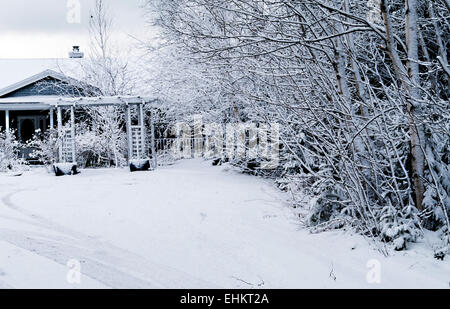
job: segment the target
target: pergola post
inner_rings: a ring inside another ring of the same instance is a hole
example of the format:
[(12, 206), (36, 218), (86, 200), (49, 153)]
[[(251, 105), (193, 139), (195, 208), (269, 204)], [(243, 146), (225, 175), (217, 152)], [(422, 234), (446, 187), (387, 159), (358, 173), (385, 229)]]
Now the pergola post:
[(131, 123), (131, 109), (129, 104), (127, 104), (126, 107), (126, 129), (127, 133), (128, 151), (128, 159), (130, 165), (132, 160), (133, 154), (132, 140)]
[[(56, 176), (70, 175), (74, 175), (78, 174), (77, 168), (76, 157), (76, 152), (75, 109), (75, 105), (73, 104), (71, 105), (66, 105), (70, 110), (70, 131), (65, 129), (63, 126), (63, 116), (62, 114), (63, 110), (63, 106), (56, 106), (57, 116), (58, 156), (58, 162), (53, 164), (53, 168)], [(53, 121), (51, 118), (51, 128)]]
[(156, 148), (155, 141), (155, 127), (154, 123), (155, 119), (154, 116), (154, 112), (155, 111), (151, 110), (150, 115), (150, 121), (151, 139), (151, 147), (152, 155), (154, 163), (154, 168), (157, 168), (158, 161), (157, 158)]
[(141, 156), (142, 149), (141, 148), (141, 140), (142, 142), (141, 134), (138, 133), (140, 133), (142, 128), (141, 123), (141, 117), (139, 107), (139, 105), (136, 105), (137, 109), (137, 126), (134, 126), (135, 136), (135, 141), (132, 141), (135, 143), (136, 149), (136, 159), (138, 160), (142, 159)]
[[(145, 125), (144, 106), (145, 102), (143, 100), (140, 102), (127, 103), (126, 116), (126, 121), (128, 142), (129, 162), (131, 172), (138, 171), (146, 171), (152, 168), (151, 162), (148, 156), (149, 149), (146, 144), (146, 132)], [(133, 125), (132, 120), (131, 113), (134, 112), (134, 107), (136, 107), (137, 123)]]
[(141, 151), (143, 155), (143, 157), (142, 159), (148, 158), (148, 148), (146, 148), (145, 132), (145, 121), (143, 109), (143, 103), (142, 103), (140, 104), (139, 105), (139, 126), (141, 126), (141, 141), (142, 149)]

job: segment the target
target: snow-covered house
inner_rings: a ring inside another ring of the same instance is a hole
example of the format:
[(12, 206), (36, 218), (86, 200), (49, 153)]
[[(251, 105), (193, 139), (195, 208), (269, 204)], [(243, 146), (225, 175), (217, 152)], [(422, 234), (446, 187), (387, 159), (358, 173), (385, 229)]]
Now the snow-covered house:
[[(8, 132), (13, 131), (18, 141), (25, 143), (33, 138), (38, 129), (44, 134), (51, 128), (55, 128), (60, 142), (58, 146), (58, 162), (69, 162), (74, 163), (76, 159), (76, 151), (75, 108), (85, 106), (95, 107), (106, 106), (120, 106), (124, 108), (128, 146), (129, 160), (146, 158), (145, 137), (146, 133), (143, 106), (156, 100), (139, 96), (117, 96), (113, 97), (103, 96), (99, 89), (83, 81), (86, 74), (88, 64), (76, 45), (73, 51), (69, 53), (69, 58), (63, 59), (0, 59), (0, 130)], [(24, 148), (20, 155), (29, 160), (32, 149)]]
[(64, 59), (0, 59), (0, 130), (13, 130), (19, 141), (26, 142), (32, 138), (36, 130), (40, 129), (44, 133), (54, 125), (55, 109), (48, 105), (42, 103), (49, 99), (64, 97), (80, 97), (88, 95), (87, 91), (88, 87), (79, 80), (81, 74), (84, 59), (78, 48), (74, 47), (68, 58)]

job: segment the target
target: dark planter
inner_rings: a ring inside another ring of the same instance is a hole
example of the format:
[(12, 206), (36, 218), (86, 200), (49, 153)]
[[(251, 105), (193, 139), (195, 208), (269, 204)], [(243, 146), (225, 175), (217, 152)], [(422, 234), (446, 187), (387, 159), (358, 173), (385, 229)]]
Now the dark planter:
[(130, 171), (133, 172), (144, 171), (148, 171), (152, 168), (151, 167), (150, 159), (145, 159), (141, 160), (132, 160), (130, 163)]
[(53, 169), (56, 176), (76, 175), (80, 173), (78, 172), (77, 168), (77, 164), (75, 163), (56, 163), (58, 164), (53, 164)]

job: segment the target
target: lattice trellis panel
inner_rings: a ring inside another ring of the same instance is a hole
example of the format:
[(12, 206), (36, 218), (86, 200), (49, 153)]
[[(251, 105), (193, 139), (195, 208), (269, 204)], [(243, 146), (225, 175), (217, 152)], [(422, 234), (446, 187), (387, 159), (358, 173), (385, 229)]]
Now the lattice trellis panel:
[(146, 158), (145, 141), (144, 137), (145, 131), (144, 126), (131, 126), (131, 146), (132, 156), (131, 154), (132, 159), (141, 159)]
[(62, 131), (62, 135), (61, 146), (62, 150), (61, 151), (61, 156), (60, 161), (63, 162), (72, 162), (75, 160), (75, 156), (73, 152), (75, 140), (72, 136), (72, 131), (70, 128)]

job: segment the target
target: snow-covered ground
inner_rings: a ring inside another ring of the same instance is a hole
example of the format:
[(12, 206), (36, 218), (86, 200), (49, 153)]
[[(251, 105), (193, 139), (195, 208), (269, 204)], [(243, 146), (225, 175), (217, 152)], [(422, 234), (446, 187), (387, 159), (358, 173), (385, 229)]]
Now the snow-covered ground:
[[(410, 250), (385, 257), (367, 241), (358, 236), (335, 232), (313, 235), (302, 229), (297, 217), (284, 201), (286, 197), (266, 180), (239, 174), (228, 167), (212, 167), (210, 163), (198, 160), (187, 160), (154, 172), (130, 173), (126, 170), (84, 170), (77, 176), (55, 177), (38, 168), (19, 177), (0, 175), (0, 288), (256, 288), (450, 288), (450, 260), (441, 262), (434, 259), (426, 241), (412, 246)], [(80, 261), (82, 275), (80, 284), (68, 283), (69, 260)], [(379, 268), (381, 284), (371, 283), (366, 276), (376, 279)]]

